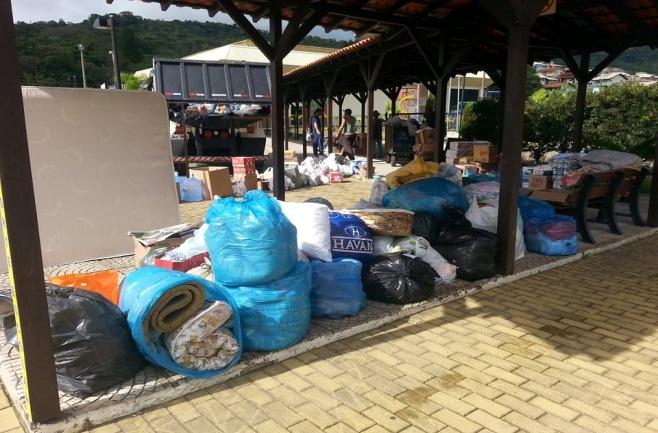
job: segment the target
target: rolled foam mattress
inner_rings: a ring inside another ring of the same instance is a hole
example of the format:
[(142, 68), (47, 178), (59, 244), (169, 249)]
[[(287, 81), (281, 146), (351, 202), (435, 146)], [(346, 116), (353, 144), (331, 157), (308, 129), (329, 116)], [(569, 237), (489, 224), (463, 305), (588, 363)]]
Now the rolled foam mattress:
[[(143, 267), (128, 274), (122, 282), (120, 293), (119, 308), (126, 315), (131, 334), (139, 350), (149, 362), (176, 373), (193, 378), (208, 378), (222, 374), (238, 362), (241, 356), (243, 344), (238, 305), (228, 291), (214, 283), (189, 274), (156, 267)], [(207, 370), (201, 371), (183, 367), (173, 360), (166, 346), (163, 335), (174, 331), (197, 314), (205, 301), (225, 301), (233, 311), (231, 330), (238, 344), (238, 351), (234, 359), (223, 368), (216, 370)]]

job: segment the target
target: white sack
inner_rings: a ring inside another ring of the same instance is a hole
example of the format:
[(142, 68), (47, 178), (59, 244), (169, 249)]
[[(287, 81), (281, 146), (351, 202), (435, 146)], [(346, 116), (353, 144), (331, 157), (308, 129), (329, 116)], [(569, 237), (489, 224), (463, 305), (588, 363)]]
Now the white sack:
[(284, 214), (297, 229), (297, 240), (298, 248), (306, 254), (309, 258), (321, 260), (328, 262), (332, 261), (331, 248), (331, 231), (328, 212), (328, 207), (322, 204), (314, 203), (302, 203), (286, 202), (278, 201)]
[[(475, 198), (473, 198), (470, 206), (465, 215), (468, 220), (474, 228), (481, 229), (496, 234), (497, 232), (497, 228), (498, 208), (493, 206), (488, 205), (480, 208)], [(515, 260), (518, 260), (524, 257), (526, 252), (523, 231), (523, 221), (520, 213), (517, 209), (516, 241), (515, 239)]]

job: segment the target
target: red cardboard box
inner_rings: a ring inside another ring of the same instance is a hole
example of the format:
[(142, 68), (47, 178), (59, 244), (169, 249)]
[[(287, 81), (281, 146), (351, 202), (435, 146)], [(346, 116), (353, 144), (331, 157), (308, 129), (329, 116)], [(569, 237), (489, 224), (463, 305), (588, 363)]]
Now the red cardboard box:
[(234, 167), (248, 167), (255, 168), (255, 158), (253, 157), (232, 157), (231, 159), (233, 168)]
[(329, 178), (329, 182), (332, 183), (338, 183), (343, 182), (343, 173), (339, 171), (335, 171), (333, 172), (329, 172), (328, 176)]
[(180, 262), (174, 262), (160, 258), (156, 258), (154, 264), (158, 267), (164, 268), (181, 272), (185, 272), (201, 265), (205, 262), (205, 258), (210, 256), (205, 252), (196, 255), (184, 261)]
[(234, 176), (239, 175), (255, 175), (256, 171), (255, 167), (248, 167), (234, 166), (233, 168), (233, 172)]

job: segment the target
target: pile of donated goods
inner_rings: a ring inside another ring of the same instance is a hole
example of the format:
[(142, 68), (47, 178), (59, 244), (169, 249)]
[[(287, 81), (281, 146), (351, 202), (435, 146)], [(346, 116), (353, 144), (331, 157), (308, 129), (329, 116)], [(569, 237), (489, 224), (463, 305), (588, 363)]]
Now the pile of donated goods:
[[(357, 315), (371, 301), (400, 304), (417, 303), (435, 296), (435, 289), (458, 278), (472, 282), (495, 275), (497, 211), (497, 185), (488, 181), (462, 187), (460, 174), (454, 168), (417, 159), (381, 180), (375, 180), (369, 201), (362, 200), (350, 210), (334, 211), (330, 202), (318, 198), (302, 203), (279, 202), (260, 190), (249, 191), (243, 198), (215, 198), (201, 226), (179, 246), (162, 252), (167, 259), (184, 261), (204, 253), (208, 259), (183, 272), (150, 265), (129, 272), (120, 284), (117, 271), (60, 276), (49, 279), (47, 292), (59, 385), (61, 391), (83, 395), (94, 394), (133, 378), (148, 363), (190, 378), (207, 378), (225, 373), (238, 362), (244, 352), (270, 352), (290, 347), (305, 338), (313, 317), (335, 319)], [(557, 215), (547, 203), (521, 198), (516, 253), (518, 259), (528, 251), (551, 255), (574, 254), (578, 247), (573, 219)], [(4, 331), (11, 340), (12, 327)]]

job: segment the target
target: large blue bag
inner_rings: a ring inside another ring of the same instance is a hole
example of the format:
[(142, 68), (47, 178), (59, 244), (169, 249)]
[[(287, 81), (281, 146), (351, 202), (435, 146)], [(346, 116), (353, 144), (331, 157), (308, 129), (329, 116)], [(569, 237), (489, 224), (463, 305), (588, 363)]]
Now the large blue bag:
[(332, 262), (311, 261), (312, 277), (311, 300), (311, 311), (313, 317), (320, 317), (339, 318), (358, 314), (366, 306), (366, 296), (361, 278), (362, 262), (352, 259), (338, 259)]
[(524, 236), (527, 250), (536, 253), (549, 256), (560, 256), (577, 254), (579, 245), (576, 232), (577, 228), (576, 220), (572, 217), (561, 215), (554, 215), (553, 217), (545, 219), (534, 218), (524, 221)]
[(372, 231), (362, 219), (355, 215), (349, 213), (335, 212), (329, 212), (330, 225), (331, 229), (331, 246), (332, 258), (352, 258), (364, 262), (368, 262), (374, 258), (374, 237)]
[(535, 233), (527, 233), (523, 236), (525, 237), (526, 249), (531, 252), (548, 256), (563, 256), (577, 254), (579, 242), (575, 233), (571, 238), (554, 240), (542, 232), (537, 232)]
[(415, 212), (425, 212), (430, 214), (442, 222), (446, 220), (447, 216), (445, 212), (445, 208), (453, 208), (465, 211), (470, 207), (462, 187), (447, 179), (439, 177), (427, 178), (407, 183), (390, 191), (383, 196), (383, 208), (397, 208), (406, 209)]
[(228, 285), (239, 286), (257, 285), (277, 280), (288, 274), (297, 263), (297, 247), (296, 228), (284, 215), (279, 204), (272, 198), (262, 191), (254, 190), (247, 193), (242, 201), (231, 198), (217, 199), (211, 205), (206, 216), (208, 227), (205, 237), (212, 263), (215, 281)]
[[(229, 292), (218, 285), (209, 281), (188, 274), (161, 268), (149, 266), (137, 269), (126, 276), (121, 285), (119, 308), (126, 315), (131, 334), (139, 350), (149, 362), (176, 373), (192, 378), (207, 378), (223, 374), (239, 361), (242, 351), (241, 321), (237, 304)], [(203, 288), (206, 301), (223, 301), (229, 304), (233, 311), (230, 330), (238, 343), (239, 350), (235, 357), (226, 367), (216, 370), (209, 370), (201, 371), (183, 367), (173, 360), (164, 342), (163, 334), (149, 331), (148, 322), (149, 315), (159, 299), (177, 287), (188, 284), (194, 284)]]
[(544, 201), (534, 199), (524, 196), (520, 196), (519, 199), (518, 205), (523, 221), (527, 221), (531, 219), (544, 220), (549, 219), (555, 216), (555, 210), (550, 204)]
[(311, 286), (311, 272), (309, 263), (303, 262), (298, 262), (293, 271), (281, 279), (263, 285), (232, 287), (228, 286), (224, 287), (236, 301), (239, 309), (245, 350), (254, 351), (276, 351), (290, 346), (296, 343), (304, 337), (309, 329), (311, 318), (310, 292)]

